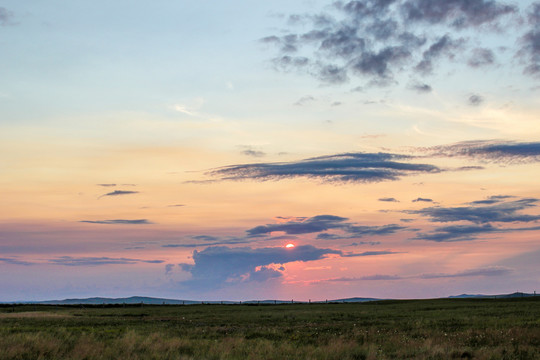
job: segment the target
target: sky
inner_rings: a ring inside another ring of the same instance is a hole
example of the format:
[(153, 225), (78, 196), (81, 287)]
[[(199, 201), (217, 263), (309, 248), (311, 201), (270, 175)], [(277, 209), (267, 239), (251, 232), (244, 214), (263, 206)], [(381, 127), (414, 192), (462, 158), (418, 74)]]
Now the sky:
[(363, 297), (409, 299), (540, 290), (540, 33), (540, 2), (487, 0), (239, 1), (115, 1), (3, 0), (0, 9), (0, 301), (26, 301), (70, 298), (144, 296), (201, 300), (317, 300)]

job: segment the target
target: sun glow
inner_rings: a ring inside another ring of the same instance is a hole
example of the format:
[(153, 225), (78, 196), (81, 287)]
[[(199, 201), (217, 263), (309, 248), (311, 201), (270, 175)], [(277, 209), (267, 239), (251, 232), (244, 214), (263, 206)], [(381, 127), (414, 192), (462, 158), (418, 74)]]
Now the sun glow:
[(287, 248), (293, 248), (296, 246), (294, 244), (290, 243), (285, 246)]

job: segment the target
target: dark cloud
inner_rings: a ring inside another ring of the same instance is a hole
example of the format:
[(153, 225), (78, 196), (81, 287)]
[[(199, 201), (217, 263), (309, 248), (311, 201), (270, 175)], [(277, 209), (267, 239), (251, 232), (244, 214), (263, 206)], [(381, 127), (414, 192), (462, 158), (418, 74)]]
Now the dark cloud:
[(412, 200), (412, 202), (433, 202), (433, 200), (429, 198), (425, 198), (419, 197), (417, 198)]
[(100, 196), (100, 198), (106, 196), (114, 196), (127, 195), (140, 193), (137, 191), (131, 191), (119, 190), (115, 190), (115, 191), (104, 194)]
[(456, 157), (464, 157), (500, 163), (511, 163), (534, 162), (540, 161), (540, 142), (521, 142), (498, 140), (477, 140), (475, 141), (468, 141), (459, 143), (420, 149), (417, 150), (425, 152), (433, 156)]
[(459, 49), (463, 45), (465, 40), (461, 39), (457, 40), (454, 40), (447, 34), (436, 40), (428, 49), (423, 52), (422, 59), (415, 67), (415, 70), (423, 75), (428, 75), (433, 73), (434, 67), (434, 62), (440, 58), (444, 56), (444, 57), (453, 58), (455, 55), (455, 51)]
[(466, 270), (461, 272), (449, 274), (439, 273), (441, 274), (424, 274), (420, 276), (420, 278), (427, 279), (450, 278), (467, 277), (478, 277), (503, 276), (508, 275), (514, 271), (510, 268), (502, 267), (485, 267), (487, 268), (482, 268)]
[(165, 262), (162, 260), (146, 260), (127, 258), (94, 257), (79, 257), (64, 256), (53, 259), (49, 259), (48, 262), (54, 264), (58, 265), (71, 266), (87, 266), (110, 265), (126, 265), (139, 263), (143, 263), (160, 264)]
[(483, 225), (462, 225), (439, 227), (434, 232), (428, 233), (419, 233), (415, 239), (420, 240), (425, 240), (439, 242), (445, 242), (466, 241), (475, 240), (478, 235), (497, 232), (499, 229), (489, 224)]
[(345, 153), (334, 155), (318, 157), (292, 162), (270, 163), (258, 163), (227, 166), (211, 170), (206, 174), (224, 180), (244, 180), (248, 179), (262, 181), (301, 177), (319, 179), (326, 182), (359, 182), (364, 183), (391, 180), (397, 180), (401, 177), (421, 173), (437, 173), (442, 170), (433, 165), (403, 162), (414, 158), (410, 156), (385, 153)]
[(291, 221), (274, 224), (261, 225), (246, 231), (249, 236), (267, 234), (278, 231), (288, 234), (305, 234), (325, 231), (330, 229), (341, 228), (348, 226), (345, 222), (347, 218), (331, 215), (320, 215), (310, 218), (298, 221)]
[(468, 99), (468, 104), (471, 106), (477, 106), (481, 105), (484, 101), (484, 98), (481, 96), (476, 94), (472, 94)]
[[(395, 76), (399, 73), (414, 69), (424, 75), (433, 73), (437, 67), (438, 60), (442, 58), (464, 59), (464, 56), (456, 57), (465, 50), (466, 39), (454, 39), (447, 35), (461, 29), (481, 26), (484, 32), (501, 31), (498, 27), (499, 21), (508, 15), (517, 14), (517, 7), (490, 0), (407, 0), (403, 1), (387, 0), (366, 0), (364, 1), (334, 2), (333, 7), (329, 12), (316, 15), (294, 15), (295, 21), (288, 24), (300, 24), (305, 31), (296, 32), (292, 30), (284, 35), (273, 35), (262, 38), (261, 42), (277, 47), (279, 54), (273, 61), (282, 70), (289, 71), (295, 69), (311, 75), (326, 83), (339, 84), (346, 83), (351, 75), (366, 79), (369, 86), (388, 86), (396, 83)], [(491, 49), (483, 48), (474, 51), (468, 65), (475, 67), (491, 64), (494, 60), (494, 54)], [(523, 41), (528, 44), (535, 43), (529, 39), (534, 36), (526, 36)], [(293, 57), (291, 53), (303, 53), (303, 57)], [(530, 52), (530, 45), (524, 52)], [(429, 88), (423, 87), (424, 93)]]
[(13, 13), (5, 8), (4, 7), (0, 7), (0, 26), (3, 26), (8, 25), (12, 23), (13, 15)]
[(426, 208), (419, 210), (407, 210), (406, 213), (412, 214), (416, 214), (427, 217), (433, 222), (447, 222), (468, 221), (477, 224), (486, 224), (492, 222), (502, 222), (506, 223), (513, 222), (530, 222), (540, 220), (540, 215), (530, 215), (521, 213), (523, 210), (532, 208), (537, 206), (539, 199), (531, 198), (521, 198), (523, 199), (502, 202), (491, 204), (478, 204), (476, 206), (443, 207), (439, 206)]
[(261, 281), (282, 276), (279, 270), (268, 266), (272, 264), (284, 264), (297, 261), (305, 262), (321, 259), (328, 255), (333, 254), (341, 255), (341, 251), (329, 249), (323, 249), (308, 245), (291, 248), (278, 247), (256, 248), (245, 247), (233, 248), (220, 246), (216, 247), (209, 247), (201, 251), (194, 250), (192, 258), (195, 264), (180, 264), (183, 270), (192, 273), (192, 280), (185, 283), (193, 286), (208, 287), (213, 287), (241, 281)]
[(345, 257), (357, 257), (374, 256), (387, 255), (398, 254), (401, 252), (387, 251), (365, 251), (367, 252), (357, 253), (345, 253), (340, 256)]
[(102, 224), (152, 224), (152, 222), (151, 222), (146, 219), (136, 219), (132, 220), (120, 219), (116, 219), (112, 220), (99, 220), (95, 221), (85, 220), (79, 221), (83, 223)]
[[(379, 226), (362, 226), (347, 222), (347, 218), (331, 215), (320, 215), (309, 218), (302, 218), (274, 224), (261, 225), (253, 228), (246, 231), (249, 236), (259, 236), (269, 234), (273, 232), (283, 232), (290, 235), (315, 233), (319, 233), (316, 238), (320, 240), (328, 240), (351, 239), (360, 238), (366, 236), (379, 236), (391, 234), (407, 228), (394, 224)], [(323, 232), (329, 230), (339, 230), (340, 234)]]
[(409, 89), (410, 89), (417, 92), (418, 93), (429, 93), (433, 90), (431, 86), (424, 83), (414, 82), (409, 85)]
[(324, 233), (318, 234), (316, 238), (320, 240), (331, 240), (348, 239), (352, 239), (361, 238), (367, 236), (380, 236), (393, 234), (399, 231), (408, 229), (406, 227), (394, 224), (385, 225), (381, 226), (364, 226), (352, 225), (348, 224), (340, 229), (345, 232), (342, 234)]
[(352, 243), (349, 245), (347, 246), (354, 246), (369, 245), (373, 246), (382, 244), (378, 241), (363, 241), (359, 242), (356, 242)]
[(536, 3), (532, 4), (528, 15), (528, 21), (531, 26), (531, 30), (521, 37), (520, 42), (522, 47), (517, 54), (525, 61), (526, 65), (524, 73), (528, 75), (539, 76), (540, 74), (540, 3)]
[(501, 17), (510, 14), (514, 13), (518, 10), (515, 6), (502, 4), (499, 2), (491, 0), (407, 0), (402, 4), (400, 9), (407, 21), (414, 22), (421, 22), (435, 25), (445, 23), (456, 29), (479, 26), (485, 24), (491, 25)]
[[(399, 66), (411, 57), (410, 51), (405, 47), (393, 46), (395, 47), (387, 47), (379, 51), (374, 52), (370, 51), (366, 51), (352, 61), (351, 68), (355, 73), (372, 76), (372, 77), (385, 80), (393, 78), (393, 73), (391, 69), (395, 66)], [(386, 84), (386, 81), (382, 84)], [(381, 84), (379, 81), (377, 84)]]
[(473, 201), (468, 204), (473, 205), (488, 205), (498, 203), (503, 201), (507, 199), (514, 198), (514, 196), (504, 195), (493, 195), (495, 196), (490, 196), (486, 199)]
[(436, 228), (432, 233), (418, 233), (414, 240), (423, 240), (439, 242), (445, 242), (468, 241), (476, 240), (480, 236), (485, 234), (518, 232), (527, 231), (536, 231), (540, 230), (540, 226), (519, 228), (501, 228), (493, 226), (490, 224), (486, 224), (482, 225), (465, 225), (445, 226)]
[(167, 275), (171, 273), (175, 265), (173, 264), (166, 264), (165, 267), (165, 274)]
[(379, 198), (378, 201), (385, 202), (399, 202), (398, 200), (392, 197), (388, 197), (386, 198)]
[(468, 65), (474, 68), (478, 68), (479, 67), (493, 64), (495, 61), (495, 56), (493, 51), (489, 49), (483, 48), (477, 48), (473, 50), (473, 51), (471, 56), (468, 61)]
[(259, 151), (251, 149), (245, 149), (247, 150), (243, 150), (242, 153), (244, 155), (254, 157), (262, 157), (266, 156), (266, 153), (262, 152), (264, 151)]
[(34, 263), (22, 260), (19, 260), (15, 258), (1, 258), (0, 256), (0, 262), (7, 264), (16, 265), (20, 265), (27, 266), (34, 265)]

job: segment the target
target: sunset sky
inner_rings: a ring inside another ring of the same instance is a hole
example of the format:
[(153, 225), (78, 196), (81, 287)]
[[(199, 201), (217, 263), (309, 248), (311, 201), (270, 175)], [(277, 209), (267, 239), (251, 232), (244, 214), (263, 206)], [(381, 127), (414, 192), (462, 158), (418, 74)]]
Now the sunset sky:
[(424, 298), (473, 293), (494, 294), (540, 290), (540, 2), (484, 0), (246, 1), (126, 1), (2, 0), (0, 6), (0, 301), (40, 300), (98, 296), (121, 297), (132, 295), (201, 300), (289, 299), (320, 300), (351, 297)]

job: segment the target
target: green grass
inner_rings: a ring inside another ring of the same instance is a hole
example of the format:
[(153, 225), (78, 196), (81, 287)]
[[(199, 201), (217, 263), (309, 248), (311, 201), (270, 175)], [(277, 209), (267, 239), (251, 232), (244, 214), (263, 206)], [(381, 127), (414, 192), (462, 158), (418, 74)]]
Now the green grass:
[(18, 305), (0, 306), (0, 359), (268, 359), (458, 359), (463, 358), (486, 359), (540, 359), (540, 297), (517, 299), (457, 299), (390, 301), (350, 304), (222, 305), (154, 306), (84, 306)]

